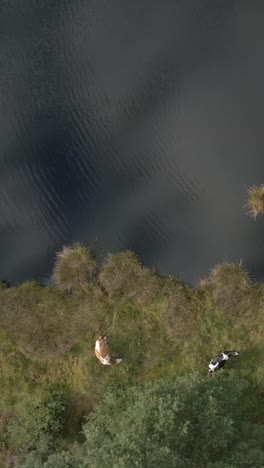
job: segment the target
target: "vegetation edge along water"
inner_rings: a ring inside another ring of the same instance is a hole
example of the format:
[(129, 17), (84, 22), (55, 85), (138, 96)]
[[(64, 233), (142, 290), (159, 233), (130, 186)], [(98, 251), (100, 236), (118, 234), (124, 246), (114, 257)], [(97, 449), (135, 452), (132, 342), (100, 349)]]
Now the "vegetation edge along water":
[[(223, 263), (215, 266), (208, 277), (196, 288), (190, 287), (174, 276), (165, 276), (154, 270), (145, 267), (135, 253), (130, 251), (109, 255), (99, 266), (91, 250), (82, 244), (78, 243), (64, 248), (57, 255), (52, 277), (52, 286), (45, 287), (33, 280), (11, 288), (1, 282), (0, 293), (0, 361), (1, 365), (0, 394), (0, 442), (2, 466), (31, 467), (144, 467), (257, 467), (264, 466), (264, 349), (263, 342), (264, 320), (264, 284), (253, 282), (241, 264)], [(106, 334), (113, 355), (123, 357), (123, 362), (118, 366), (102, 366), (94, 355), (94, 341), (100, 334)], [(213, 379), (207, 378), (207, 365), (212, 356), (226, 349), (238, 349), (242, 356), (227, 363), (224, 369)]]

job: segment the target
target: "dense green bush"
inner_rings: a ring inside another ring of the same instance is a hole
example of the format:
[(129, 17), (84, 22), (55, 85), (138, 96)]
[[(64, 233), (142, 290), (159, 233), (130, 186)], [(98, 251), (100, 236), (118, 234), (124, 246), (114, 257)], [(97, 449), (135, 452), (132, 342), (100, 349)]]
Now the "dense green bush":
[[(149, 468), (176, 467), (174, 468), (227, 466), (255, 468), (264, 466), (264, 426), (251, 424), (247, 406), (242, 402), (247, 386), (246, 381), (221, 375), (214, 379), (204, 379), (195, 375), (190, 377), (162, 380), (141, 386), (109, 389), (93, 414), (89, 416), (83, 430), (86, 440), (81, 448), (77, 446), (70, 451), (54, 454), (42, 465), (46, 468), (57, 467), (71, 467), (108, 468), (109, 466), (117, 468), (132, 468), (136, 467)], [(28, 467), (28, 463), (19, 466)]]
[(137, 466), (148, 467), (177, 466), (205, 466), (210, 462), (228, 462), (241, 458), (241, 451), (246, 455), (250, 448), (255, 449), (259, 456), (259, 460), (264, 464), (264, 426), (251, 426), (246, 409), (243, 405), (243, 396), (246, 386), (246, 382), (221, 375), (215, 379), (209, 380), (196, 377), (191, 377), (160, 381), (140, 387), (134, 387), (126, 391), (110, 393), (106, 396), (93, 418), (89, 419), (84, 428), (86, 439), (85, 450), (92, 466), (105, 467), (110, 465), (122, 468)]
[(6, 431), (6, 438), (8, 446), (13, 452), (36, 450), (41, 453), (47, 451), (47, 449), (55, 445), (55, 443), (63, 428), (65, 408), (65, 403), (62, 391), (51, 391), (38, 398), (34, 397), (26, 403), (22, 405), (18, 403), (14, 409), (14, 414), (9, 420)]

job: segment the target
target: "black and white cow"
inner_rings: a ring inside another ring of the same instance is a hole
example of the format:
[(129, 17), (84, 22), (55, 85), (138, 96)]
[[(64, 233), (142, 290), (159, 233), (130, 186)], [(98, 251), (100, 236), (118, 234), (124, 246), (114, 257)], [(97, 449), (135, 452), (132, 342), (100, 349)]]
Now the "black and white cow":
[(223, 367), (228, 359), (233, 356), (237, 356), (241, 354), (240, 353), (234, 350), (230, 351), (225, 351), (217, 355), (212, 359), (211, 360), (208, 365), (208, 372), (209, 376), (215, 375), (214, 374), (215, 372)]

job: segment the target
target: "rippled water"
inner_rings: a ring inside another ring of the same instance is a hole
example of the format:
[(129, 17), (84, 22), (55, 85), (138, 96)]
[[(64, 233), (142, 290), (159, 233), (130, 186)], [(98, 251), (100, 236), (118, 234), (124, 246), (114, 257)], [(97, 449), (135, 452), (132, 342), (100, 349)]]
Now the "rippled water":
[(238, 261), (242, 258), (252, 274), (259, 279), (264, 276), (263, 239), (263, 220), (252, 221), (245, 213), (246, 190), (250, 185), (264, 182), (263, 132), (264, 34), (263, 23), (264, 3), (260, 1), (245, 2), (240, 0), (226, 2), (198, 1), (109, 0), (31, 1), (3, 0), (0, 4), (0, 160), (0, 277), (13, 281), (35, 278), (42, 280), (49, 275), (55, 251), (73, 240), (79, 240), (91, 245), (101, 257), (105, 251), (136, 250), (146, 264), (160, 268), (162, 272), (176, 274), (193, 283), (204, 277), (215, 263), (224, 260)]

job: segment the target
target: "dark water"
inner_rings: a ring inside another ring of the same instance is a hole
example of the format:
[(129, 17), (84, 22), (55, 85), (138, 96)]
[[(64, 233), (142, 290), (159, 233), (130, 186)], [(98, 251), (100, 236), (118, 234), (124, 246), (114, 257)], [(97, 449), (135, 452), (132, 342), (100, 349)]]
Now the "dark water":
[(254, 222), (245, 214), (246, 189), (253, 184), (264, 183), (264, 30), (263, 25), (264, 1), (162, 0), (60, 0), (0, 0), (0, 277), (16, 282), (32, 278), (43, 279), (49, 275), (55, 251), (75, 239), (90, 244), (101, 256), (104, 252), (125, 249), (135, 249), (146, 264), (158, 267), (165, 273), (174, 273), (193, 283), (204, 277), (215, 263), (223, 260), (238, 261), (242, 259), (254, 277), (261, 280), (264, 276), (263, 235), (264, 222), (261, 218)]

